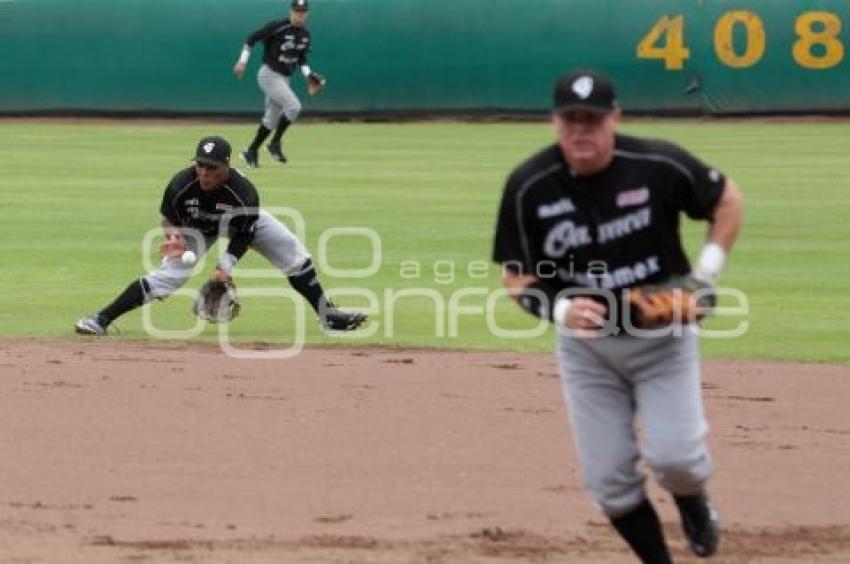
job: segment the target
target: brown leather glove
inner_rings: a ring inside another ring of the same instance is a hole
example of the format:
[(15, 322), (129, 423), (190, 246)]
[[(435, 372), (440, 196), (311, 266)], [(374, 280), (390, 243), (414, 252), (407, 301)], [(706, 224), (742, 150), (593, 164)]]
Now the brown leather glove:
[(235, 285), (230, 278), (223, 280), (209, 279), (200, 289), (198, 295), (193, 305), (193, 313), (201, 319), (215, 323), (226, 323), (237, 317), (241, 309)]
[(627, 289), (626, 300), (630, 308), (632, 323), (638, 328), (654, 328), (674, 324), (694, 323), (704, 318), (714, 307), (716, 300), (712, 287), (689, 276), (673, 278), (663, 284), (638, 286)]
[(308, 92), (311, 96), (317, 94), (323, 90), (327, 82), (326, 78), (324, 76), (314, 72), (311, 72), (307, 78), (307, 82)]

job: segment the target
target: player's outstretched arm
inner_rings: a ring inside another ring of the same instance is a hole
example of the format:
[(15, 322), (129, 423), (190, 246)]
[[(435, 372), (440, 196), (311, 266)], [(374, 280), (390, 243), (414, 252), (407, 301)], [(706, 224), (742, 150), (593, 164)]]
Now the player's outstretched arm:
[(251, 53), (251, 46), (245, 44), (243, 46), (238, 59), (233, 68), (233, 73), (238, 79), (242, 79)]

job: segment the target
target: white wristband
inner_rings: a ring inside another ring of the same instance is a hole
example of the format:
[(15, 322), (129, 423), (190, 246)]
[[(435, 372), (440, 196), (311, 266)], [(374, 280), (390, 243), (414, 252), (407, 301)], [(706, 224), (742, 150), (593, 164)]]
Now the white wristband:
[(304, 77), (308, 77), (311, 73), (312, 72), (309, 66), (309, 65), (306, 64), (301, 66), (301, 71)]
[(566, 328), (566, 322), (567, 314), (573, 300), (565, 297), (560, 298), (556, 299), (553, 309), (553, 322), (558, 325)]
[(250, 57), (251, 52), (251, 48), (247, 45), (243, 45), (243, 47), (238, 60), (238, 64), (247, 64)]
[(236, 264), (238, 260), (235, 256), (229, 253), (224, 253), (218, 262), (217, 267), (222, 270), (229, 275)]
[(725, 263), (726, 253), (722, 246), (715, 242), (709, 242), (704, 245), (700, 254), (693, 272), (694, 277), (702, 281), (714, 284), (719, 276)]

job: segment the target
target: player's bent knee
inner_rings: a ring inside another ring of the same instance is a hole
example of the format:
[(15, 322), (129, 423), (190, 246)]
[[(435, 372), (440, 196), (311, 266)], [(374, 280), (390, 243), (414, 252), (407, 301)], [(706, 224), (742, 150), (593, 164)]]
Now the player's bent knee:
[(636, 470), (633, 476), (626, 476), (617, 473), (603, 474), (598, 474), (585, 480), (585, 487), (592, 499), (601, 512), (610, 517), (615, 517), (626, 513), (641, 503), (645, 496), (643, 484), (644, 478)]
[(302, 109), (302, 105), (300, 103), (296, 103), (286, 110), (286, 117), (288, 121), (293, 122), (297, 119), (300, 114)]
[(625, 491), (615, 492), (611, 491), (607, 492), (595, 491), (589, 490), (590, 495), (598, 509), (605, 515), (610, 518), (614, 518), (626, 514), (640, 504), (645, 497), (645, 493), (642, 486), (638, 486)]
[(166, 275), (159, 273), (154, 274), (143, 277), (143, 283), (145, 283), (148, 291), (145, 297), (147, 302), (156, 299), (164, 299), (176, 291), (184, 285), (189, 277), (189, 273), (185, 276), (173, 275)]
[(657, 481), (663, 488), (674, 493), (683, 495), (700, 492), (711, 474), (712, 466), (709, 456), (705, 452), (695, 456), (669, 456), (662, 459), (651, 460), (650, 465)]
[(277, 126), (279, 119), (280, 118), (268, 116), (264, 116), (261, 120), (263, 127), (270, 130), (274, 130)]

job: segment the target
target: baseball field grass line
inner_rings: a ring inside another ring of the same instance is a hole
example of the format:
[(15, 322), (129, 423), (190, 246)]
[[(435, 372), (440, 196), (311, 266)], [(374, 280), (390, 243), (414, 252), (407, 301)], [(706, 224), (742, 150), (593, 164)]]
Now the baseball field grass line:
[[(511, 168), (553, 138), (547, 124), (305, 124), (296, 126), (284, 141), (291, 163), (283, 167), (264, 159), (261, 168), (248, 173), (259, 187), (264, 207), (292, 207), (305, 219), (307, 246), (317, 255), (321, 234), (334, 227), (367, 227), (379, 234), (381, 255), (379, 271), (364, 279), (334, 278), (326, 269), (366, 268), (372, 261), (372, 243), (364, 236), (340, 234), (327, 240), (327, 256), (316, 256), (328, 288), (362, 287), (371, 292), (380, 310), (373, 317), (376, 333), (363, 341), (324, 337), (308, 316), (307, 342), (377, 343), (387, 345), (551, 351), (552, 337), (512, 338), (495, 336), (482, 315), (464, 314), (457, 319), (457, 336), (450, 336), (453, 322), (445, 312), (453, 296), (462, 306), (483, 308), (489, 294), (499, 288), (497, 269), (488, 263), (495, 214), (504, 179)], [(146, 232), (159, 224), (159, 198), (172, 173), (186, 165), (199, 136), (221, 133), (238, 149), (251, 137), (250, 124), (40, 123), (0, 122), (0, 163), (4, 172), (2, 211), (14, 227), (3, 232), (5, 267), (0, 276), (5, 290), (0, 297), (0, 335), (74, 338), (69, 328), (77, 316), (100, 307), (143, 271), (141, 242)], [(847, 281), (850, 276), (850, 245), (846, 245), (850, 190), (845, 158), (850, 150), (850, 124), (673, 121), (627, 122), (623, 131), (676, 141), (736, 179), (748, 203), (744, 230), (721, 282), (744, 292), (749, 300), (748, 331), (738, 339), (705, 339), (703, 349), (708, 357), (850, 362)], [(233, 339), (286, 343), (294, 337), (291, 304), (246, 296), (244, 315), (230, 327)], [(170, 329), (192, 327), (188, 298), (181, 296), (154, 305), (149, 313), (157, 326)], [(505, 299), (495, 301), (491, 323), (505, 329), (532, 328), (536, 324)], [(146, 339), (139, 310), (118, 321), (127, 339)], [(237, 276), (241, 288), (289, 288), (280, 277), (257, 279)], [(684, 222), (687, 245), (693, 254), (699, 246), (706, 226)], [(712, 319), (707, 328), (732, 328), (745, 319), (741, 315)], [(262, 258), (248, 255), (240, 268), (267, 268)], [(363, 296), (340, 296), (346, 306), (368, 306)], [(215, 328), (210, 326), (197, 339), (215, 339)], [(186, 287), (199, 286), (203, 273)]]

